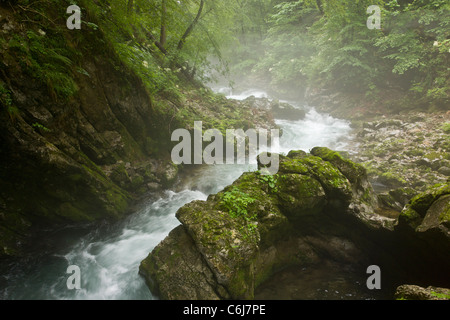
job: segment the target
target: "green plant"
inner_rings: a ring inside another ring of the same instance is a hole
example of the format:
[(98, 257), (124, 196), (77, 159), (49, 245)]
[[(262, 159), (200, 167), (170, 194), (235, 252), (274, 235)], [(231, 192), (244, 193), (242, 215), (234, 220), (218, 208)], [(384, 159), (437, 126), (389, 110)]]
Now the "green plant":
[(254, 203), (255, 199), (251, 197), (247, 194), (241, 191), (237, 187), (233, 187), (230, 191), (225, 192), (222, 197), (223, 204), (227, 209), (232, 217), (236, 218), (240, 217), (245, 219), (247, 221), (251, 221), (255, 219), (255, 216), (250, 216), (247, 209), (248, 205)]
[(237, 187), (233, 187), (232, 189), (222, 194), (222, 203), (229, 213), (233, 218), (239, 218), (244, 220), (245, 224), (240, 227), (240, 231), (242, 234), (244, 239), (250, 239), (256, 233), (257, 227), (256, 221), (257, 217), (256, 213), (250, 214), (248, 210), (248, 206), (257, 200), (247, 194), (238, 189)]
[(263, 175), (260, 173), (259, 179), (263, 182), (267, 183), (270, 191), (275, 193), (278, 192), (277, 181), (278, 181), (276, 176), (274, 175)]
[(15, 35), (10, 39), (8, 44), (11, 55), (15, 55), (21, 63), (21, 67), (29, 74), (40, 81), (47, 86), (50, 95), (55, 101), (59, 98), (65, 100), (74, 95), (78, 89), (72, 75), (73, 58), (76, 54), (68, 48), (64, 38), (60, 35), (52, 37), (29, 30), (24, 34), (19, 34)]
[(46, 127), (45, 126), (41, 124), (36, 122), (37, 123), (32, 124), (32, 127), (37, 129), (43, 132), (51, 132), (51, 130)]
[(2, 104), (5, 108), (11, 119), (13, 121), (18, 117), (19, 113), (19, 109), (15, 106), (13, 105), (13, 101), (9, 90), (4, 87), (4, 86), (0, 84), (0, 104)]

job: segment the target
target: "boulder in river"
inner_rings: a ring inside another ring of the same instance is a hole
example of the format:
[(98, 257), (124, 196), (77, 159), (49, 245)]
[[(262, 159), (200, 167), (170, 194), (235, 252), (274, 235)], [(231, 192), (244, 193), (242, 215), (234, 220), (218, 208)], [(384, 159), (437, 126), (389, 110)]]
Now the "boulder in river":
[(272, 112), (274, 118), (278, 119), (287, 120), (293, 120), (291, 121), (301, 120), (305, 118), (306, 114), (305, 110), (295, 107), (290, 104), (285, 102), (281, 102), (277, 100), (273, 100), (266, 98), (258, 98), (251, 96), (242, 102), (252, 108), (255, 108), (265, 110)]
[(144, 276), (152, 291), (164, 299), (207, 299), (252, 299), (258, 286), (279, 270), (294, 265), (308, 265), (317, 262), (320, 256), (356, 265), (366, 261), (361, 256), (362, 245), (369, 233), (391, 233), (394, 220), (375, 214), (378, 203), (363, 168), (327, 148), (314, 148), (310, 154), (300, 151), (291, 152), (288, 156), (280, 156), (280, 171), (274, 176), (261, 175), (260, 171), (245, 173), (231, 185), (217, 194), (209, 196), (207, 201), (193, 201), (178, 210), (177, 217), (182, 224), (170, 233), (168, 237), (158, 245), (140, 265), (140, 274)]

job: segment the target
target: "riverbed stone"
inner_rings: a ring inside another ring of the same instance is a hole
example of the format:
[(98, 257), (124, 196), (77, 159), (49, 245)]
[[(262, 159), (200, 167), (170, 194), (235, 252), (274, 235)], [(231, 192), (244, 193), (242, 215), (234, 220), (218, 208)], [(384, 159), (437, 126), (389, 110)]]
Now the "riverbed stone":
[(415, 285), (400, 285), (396, 290), (395, 295), (395, 299), (400, 300), (450, 300), (450, 289), (445, 288), (433, 287), (432, 286), (425, 288)]
[(450, 177), (450, 168), (448, 167), (442, 167), (438, 169), (438, 171), (439, 173), (448, 177)]
[(282, 119), (295, 121), (304, 119), (306, 115), (305, 110), (297, 108), (285, 102), (281, 102), (278, 100), (274, 100), (266, 98), (258, 98), (254, 96), (251, 96), (243, 101), (243, 104), (251, 107), (269, 111), (273, 114), (274, 118), (278, 119)]

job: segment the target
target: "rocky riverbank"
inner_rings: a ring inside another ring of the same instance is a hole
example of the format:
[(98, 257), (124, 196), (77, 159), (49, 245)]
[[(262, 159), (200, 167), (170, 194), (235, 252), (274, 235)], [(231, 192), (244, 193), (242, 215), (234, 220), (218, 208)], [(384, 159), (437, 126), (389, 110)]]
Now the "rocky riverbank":
[(371, 122), (362, 122), (357, 135), (358, 153), (353, 159), (367, 167), (370, 178), (375, 182), (384, 185), (390, 189), (403, 187), (421, 192), (435, 184), (446, 182), (450, 176), (450, 113), (410, 113), (412, 114), (383, 117)]
[(444, 287), (450, 285), (446, 272), (450, 265), (447, 253), (449, 242), (447, 209), (440, 206), (449, 192), (447, 184), (432, 192), (433, 196), (426, 194), (418, 196), (398, 220), (378, 214), (379, 202), (368, 181), (364, 168), (325, 148), (314, 148), (310, 154), (292, 151), (287, 157), (280, 156), (280, 172), (274, 176), (264, 176), (257, 172), (246, 173), (223, 191), (209, 197), (207, 201), (196, 201), (181, 208), (177, 213), (177, 217), (182, 223), (141, 262), (140, 272), (145, 278), (151, 290), (163, 299), (250, 299), (255, 297), (255, 289), (281, 270), (289, 266), (308, 267), (329, 262), (343, 263), (361, 272), (375, 262), (381, 267), (386, 278), (391, 280), (389, 293), (393, 298), (396, 286), (406, 283), (420, 284), (430, 282)]
[(450, 111), (443, 109), (433, 108), (423, 111), (425, 107), (412, 102), (405, 94), (395, 90), (387, 90), (382, 99), (375, 97), (369, 98), (361, 96), (323, 90), (315, 90), (309, 89), (306, 94), (306, 99), (308, 103), (315, 106), (319, 110), (335, 117), (350, 120), (356, 133), (355, 143), (351, 158), (354, 161), (361, 164), (367, 169), (369, 178), (376, 191), (382, 194), (381, 199), (388, 206), (399, 212), (412, 197), (436, 184), (448, 182), (450, 178)]

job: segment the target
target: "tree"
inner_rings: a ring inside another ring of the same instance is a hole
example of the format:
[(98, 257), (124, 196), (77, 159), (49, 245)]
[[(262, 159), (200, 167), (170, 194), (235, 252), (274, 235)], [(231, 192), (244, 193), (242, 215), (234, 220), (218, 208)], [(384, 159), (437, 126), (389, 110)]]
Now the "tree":
[(127, 14), (131, 14), (131, 13), (133, 9), (134, 1), (132, 0), (128, 0), (127, 9)]
[(196, 16), (192, 22), (188, 27), (184, 33), (179, 41), (177, 46), (177, 50), (180, 51), (183, 47), (186, 41), (186, 40), (190, 35), (194, 29), (198, 22), (201, 16), (203, 10), (204, 4), (204, 0), (201, 0), (199, 8)]

